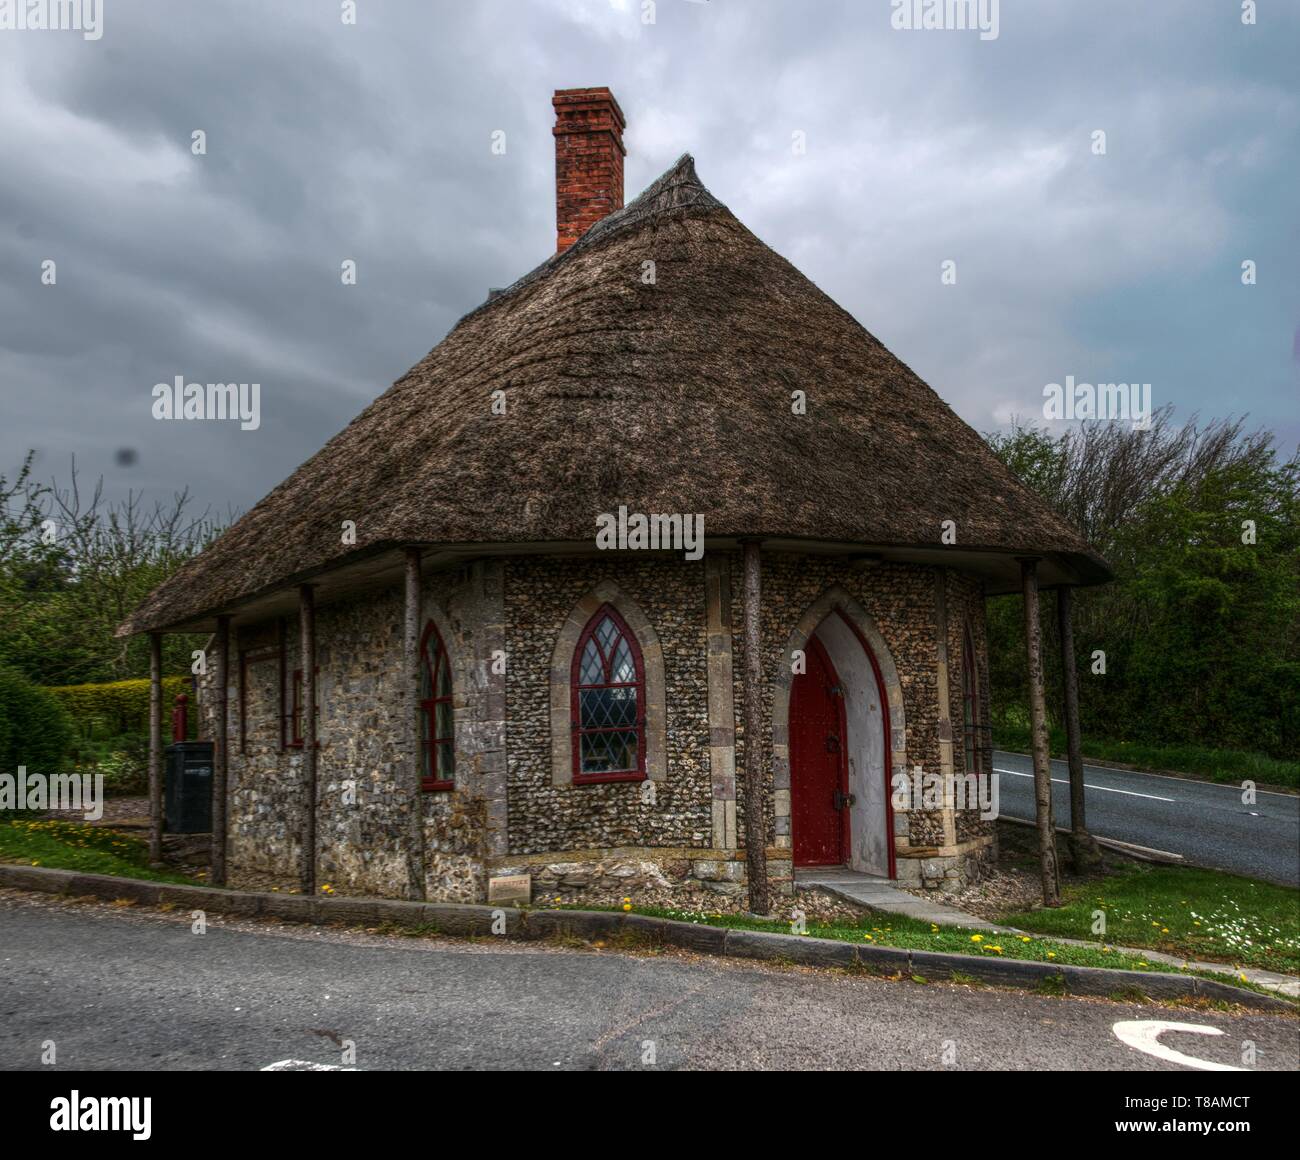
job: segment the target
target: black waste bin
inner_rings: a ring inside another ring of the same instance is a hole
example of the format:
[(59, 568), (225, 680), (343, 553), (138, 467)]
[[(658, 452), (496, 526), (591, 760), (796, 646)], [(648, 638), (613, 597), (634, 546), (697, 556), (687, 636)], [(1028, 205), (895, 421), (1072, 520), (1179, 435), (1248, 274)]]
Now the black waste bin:
[(211, 831), (211, 800), (213, 765), (213, 743), (209, 741), (175, 742), (166, 748), (165, 805), (166, 832), (171, 833), (206, 833)]

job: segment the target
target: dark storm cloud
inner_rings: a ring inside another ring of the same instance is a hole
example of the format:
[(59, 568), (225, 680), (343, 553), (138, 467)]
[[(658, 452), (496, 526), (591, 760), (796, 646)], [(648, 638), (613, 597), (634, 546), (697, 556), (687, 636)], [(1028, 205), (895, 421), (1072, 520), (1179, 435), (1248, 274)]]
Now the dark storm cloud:
[[(1237, 5), (1003, 3), (997, 41), (959, 32), (894, 33), (886, 0), (821, 3), (660, 0), (648, 25), (642, 0), (429, 3), (359, 0), (357, 26), (344, 26), (336, 0), (269, 4), (109, 0), (99, 42), (70, 33), (0, 32), (0, 373), (5, 399), (0, 471), (36, 446), (45, 471), (64, 471), (70, 454), (117, 493), (132, 485), (164, 493), (186, 486), (217, 509), (252, 504), (437, 342), (461, 314), (544, 258), (553, 246), (552, 89), (609, 83), (628, 114), (628, 197), (689, 149), (705, 182), (759, 235), (838, 299), (979, 428), (1039, 410), (1042, 385), (1065, 377), (1152, 381), (1155, 400), (1208, 414), (1247, 410), (1295, 444), (1297, 277), (1294, 267), (1297, 101), (1293, 63), (1300, 18), (1282, 5), (1261, 5), (1261, 28), (1241, 27)], [(262, 426), (153, 421), (150, 389), (181, 374), (191, 381), (261, 382)], [(1240, 286), (1241, 259), (1260, 262), (1260, 285)], [(1108, 155), (1092, 156), (1089, 133), (1107, 130)], [(943, 260), (958, 262), (957, 286), (939, 284)], [(57, 261), (57, 286), (40, 285), (41, 262)], [(358, 262), (358, 285), (340, 284), (343, 260)], [(207, 156), (190, 154), (193, 130), (207, 133)], [(505, 156), (490, 152), (493, 131), (506, 132)]]

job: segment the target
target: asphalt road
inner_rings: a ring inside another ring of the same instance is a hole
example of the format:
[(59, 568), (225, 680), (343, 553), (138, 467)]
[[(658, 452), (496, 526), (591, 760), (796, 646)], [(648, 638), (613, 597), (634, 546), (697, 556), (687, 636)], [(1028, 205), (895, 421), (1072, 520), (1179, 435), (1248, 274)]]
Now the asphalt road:
[(258, 1069), (342, 1064), (340, 1044), (353, 1041), (358, 1069), (500, 1069), (593, 1070), (780, 1068), (1189, 1070), (1127, 1045), (1113, 1031), (1117, 1021), (1162, 1019), (1217, 1028), (1219, 1036), (1163, 1031), (1161, 1045), (1212, 1062), (1240, 1067), (1244, 1042), (1255, 1044), (1257, 1070), (1293, 1070), (1300, 1066), (1294, 1019), (1264, 1014), (1229, 1015), (952, 986), (888, 981), (678, 954), (643, 956), (526, 944), (397, 938), (303, 927), (213, 923), (203, 935), (192, 934), (187, 916), (68, 902), (0, 891), (0, 1069), (38, 1069), (43, 1042), (55, 1041), (57, 1067), (72, 1069)]
[[(1190, 864), (1228, 871), (1300, 887), (1300, 796), (1257, 792), (1255, 804), (1242, 804), (1240, 787), (1085, 765), (1085, 805), (1087, 826), (1093, 834), (1183, 855)], [(1033, 821), (1035, 815), (1031, 757), (995, 750), (994, 769), (1000, 772), (1000, 814)], [(1052, 761), (1053, 807), (1057, 825), (1070, 825), (1068, 767), (1064, 761)]]

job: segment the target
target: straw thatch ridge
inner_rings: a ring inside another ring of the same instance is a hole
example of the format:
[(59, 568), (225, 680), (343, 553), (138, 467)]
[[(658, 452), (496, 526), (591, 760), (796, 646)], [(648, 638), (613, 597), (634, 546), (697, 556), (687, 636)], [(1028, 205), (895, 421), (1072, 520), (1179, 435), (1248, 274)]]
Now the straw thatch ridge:
[[(122, 628), (123, 633), (168, 628), (388, 544), (591, 542), (597, 515), (626, 503), (631, 512), (703, 513), (708, 536), (761, 535), (880, 545), (938, 546), (943, 520), (955, 520), (961, 545), (998, 552), (1056, 553), (1088, 580), (1106, 579), (1109, 568), (1064, 520), (1006, 470), (982, 441), (932, 390), (802, 274), (753, 235), (699, 181), (686, 155), (637, 199), (591, 228), (579, 241), (464, 317), (438, 346), (199, 556), (153, 592)], [(356, 522), (356, 547), (340, 544), (344, 520)], [(794, 390), (807, 392), (807, 415), (791, 412)], [(505, 392), (507, 414), (492, 413), (495, 391)]]

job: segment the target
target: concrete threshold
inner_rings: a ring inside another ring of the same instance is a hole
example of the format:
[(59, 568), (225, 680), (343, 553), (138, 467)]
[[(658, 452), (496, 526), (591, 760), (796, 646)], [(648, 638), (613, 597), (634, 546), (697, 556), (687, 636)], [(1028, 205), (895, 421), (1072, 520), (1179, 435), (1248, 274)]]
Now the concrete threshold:
[(796, 868), (795, 885), (802, 888), (816, 888), (846, 900), (873, 910), (901, 915), (940, 926), (953, 926), (1004, 933), (1017, 933), (1011, 928), (999, 925), (946, 904), (917, 896), (899, 888), (887, 879), (840, 867), (826, 868)]

